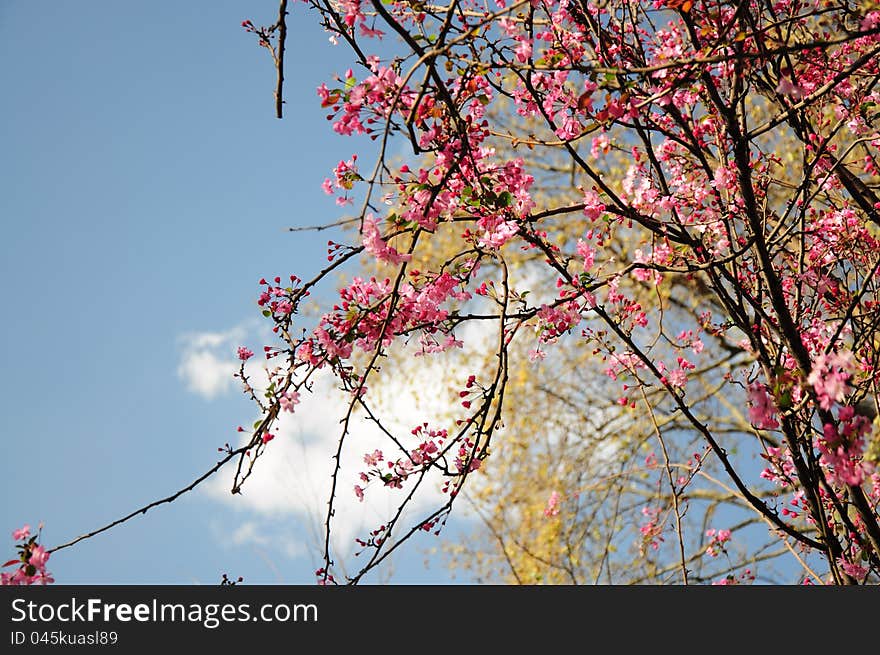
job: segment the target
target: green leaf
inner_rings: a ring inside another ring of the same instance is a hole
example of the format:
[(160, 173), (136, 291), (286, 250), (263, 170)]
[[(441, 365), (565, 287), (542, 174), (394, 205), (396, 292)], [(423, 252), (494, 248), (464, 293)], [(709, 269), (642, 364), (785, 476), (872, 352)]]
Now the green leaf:
[(791, 392), (789, 390), (785, 390), (781, 395), (779, 399), (779, 409), (783, 411), (790, 409), (793, 405)]

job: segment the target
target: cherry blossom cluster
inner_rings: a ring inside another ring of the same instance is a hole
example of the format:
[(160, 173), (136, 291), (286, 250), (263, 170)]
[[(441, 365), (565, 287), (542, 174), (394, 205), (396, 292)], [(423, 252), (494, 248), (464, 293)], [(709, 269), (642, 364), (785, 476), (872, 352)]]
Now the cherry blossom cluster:
[[(375, 450), (371, 453), (364, 455), (363, 461), (369, 468), (359, 474), (360, 479), (365, 485), (370, 483), (374, 479), (382, 482), (384, 486), (397, 489), (401, 489), (408, 477), (431, 466), (441, 454), (441, 449), (448, 438), (448, 431), (430, 429), (426, 423), (413, 429), (411, 434), (421, 440), (419, 444), (408, 452), (405, 456), (387, 460), (381, 450)], [(354, 490), (358, 499), (364, 501), (364, 487), (355, 484)]]
[(727, 529), (708, 529), (705, 534), (710, 540), (706, 548), (706, 554), (713, 558), (718, 556), (722, 552), (726, 552), (726, 548), (725, 544), (731, 539), (731, 531)]
[[(368, 455), (355, 494), (361, 500), (369, 483), (399, 489), (435, 470), (445, 476), (443, 488), (453, 500), (467, 476), (483, 467), (492, 433), (511, 409), (502, 403), (512, 340), (531, 334), (527, 357), (537, 364), (555, 347), (578, 345), (598, 358), (608, 377), (622, 387), (614, 410), (634, 409), (644, 397), (706, 438), (706, 453), (684, 463), (649, 459), (651, 473), (666, 475), (677, 498), (711, 459), (729, 474), (741, 495), (782, 537), (823, 552), (835, 582), (861, 582), (880, 572), (877, 472), (866, 453), (874, 435), (870, 418), (855, 410), (856, 400), (875, 389), (878, 344), (872, 339), (880, 292), (879, 200), (866, 180), (880, 172), (876, 80), (880, 74), (880, 11), (826, 7), (818, 22), (814, 3), (784, 0), (770, 10), (760, 5), (671, 0), (636, 3), (517, 2), (460, 3), (462, 12), (446, 14), (422, 3), (346, 1), (316, 4), (336, 40), (351, 43), (359, 65), (316, 89), (320, 103), (339, 136), (367, 135), (381, 145), (382, 158), (368, 179), (359, 169), (357, 155), (340, 162), (322, 186), (341, 205), (352, 205), (356, 192), (365, 196), (352, 245), (329, 243), (327, 274), (358, 253), (365, 268), (343, 284), (331, 309), (294, 339), (290, 332), (299, 303), (312, 284), (267, 284), (258, 301), (285, 345), (266, 349), (267, 357), (283, 359), (261, 406), (269, 419), (294, 410), (300, 393), (292, 374), (329, 368), (351, 395), (352, 406), (370, 403), (369, 380), (379, 374), (383, 355), (397, 344), (415, 345), (413, 356), (434, 357), (466, 345), (468, 320), (495, 320), (499, 336), (495, 371), (475, 371), (455, 400), (466, 413), (445, 429), (423, 426)], [(709, 370), (715, 392), (742, 410), (766, 466), (762, 471), (726, 447), (709, 411), (703, 420), (696, 411)], [(654, 502), (643, 507), (639, 531), (643, 553), (659, 550), (673, 509)], [(525, 290), (510, 282), (514, 252), (529, 258), (549, 284)], [(572, 170), (568, 191), (539, 194), (558, 154)], [(723, 552), (732, 532), (721, 526), (694, 540), (712, 558)], [(375, 55), (368, 39), (390, 33), (400, 35), (404, 53)], [(455, 241), (445, 262), (419, 265), (442, 233)], [(398, 528), (389, 520), (360, 543), (381, 551)], [(384, 155), (393, 138), (413, 151), (402, 163)], [(783, 490), (779, 505), (750, 490), (772, 485)], [(543, 513), (558, 517), (561, 495), (552, 491)], [(721, 580), (727, 585), (756, 579), (752, 568)], [(436, 530), (441, 512), (417, 523), (414, 529)], [(333, 582), (329, 549), (318, 579)], [(241, 376), (252, 351), (243, 349)]]
[(662, 509), (658, 507), (652, 507), (646, 506), (641, 509), (645, 520), (639, 527), (639, 532), (641, 535), (641, 541), (639, 545), (640, 551), (644, 556), (647, 547), (656, 552), (660, 548), (660, 544), (665, 541), (663, 521), (661, 515)]
[(2, 567), (18, 566), (13, 572), (0, 572), (0, 585), (32, 585), (37, 584), (44, 585), (54, 582), (54, 577), (45, 569), (51, 554), (38, 541), (40, 534), (32, 534), (30, 525), (26, 525), (13, 531), (12, 536), (13, 540), (19, 542), (16, 547), (19, 553), (19, 557), (5, 563)]
[[(683, 463), (649, 459), (648, 471), (666, 475), (677, 498), (713, 455), (751, 506), (783, 537), (824, 552), (834, 581), (863, 582), (880, 571), (877, 472), (866, 452), (874, 434), (870, 418), (855, 410), (855, 400), (875, 389), (878, 344), (872, 339), (880, 292), (879, 200), (866, 180), (880, 171), (876, 80), (880, 75), (880, 11), (826, 7), (818, 22), (814, 3), (784, 0), (773, 7), (673, 0), (633, 3), (520, 2), (460, 3), (463, 11), (449, 15), (417, 2), (344, 0), (315, 7), (353, 49), (361, 65), (318, 87), (318, 97), (337, 135), (366, 135), (383, 144), (397, 137), (414, 153), (403, 164), (384, 157), (368, 180), (360, 174), (357, 155), (338, 164), (322, 187), (341, 205), (352, 204), (355, 191), (366, 195), (352, 246), (330, 243), (329, 260), (336, 265), (361, 252), (367, 270), (348, 279), (333, 306), (296, 340), (288, 332), (306, 286), (267, 284), (259, 303), (287, 344), (267, 351), (267, 357), (289, 356), (274, 376), (266, 407), (269, 417), (294, 410), (300, 391), (291, 387), (292, 371), (330, 368), (356, 403), (369, 403), (368, 379), (377, 374), (382, 355), (397, 343), (415, 344), (413, 355), (434, 357), (464, 346), (468, 318), (495, 319), (499, 327), (498, 370), (471, 376), (456, 400), (468, 414), (444, 429), (421, 426), (395, 446), (368, 453), (355, 494), (361, 500), (369, 483), (400, 489), (430, 469), (447, 476), (443, 487), (453, 499), (467, 475), (482, 468), (492, 432), (501, 422), (508, 347), (519, 334), (532, 334), (527, 358), (540, 363), (555, 346), (578, 344), (599, 358), (609, 379), (622, 385), (618, 412), (649, 396), (707, 439), (706, 453)], [(753, 468), (723, 445), (711, 419), (696, 416), (694, 382), (718, 369), (715, 392), (742, 406), (767, 468)], [(518, 148), (564, 156), (572, 168), (570, 190), (547, 199), (536, 191), (549, 174), (530, 156), (510, 155)], [(556, 289), (515, 289), (509, 279), (514, 251), (544, 266)], [(658, 551), (672, 510), (654, 503), (642, 507), (641, 550)], [(427, 271), (415, 264), (441, 231), (455, 239), (453, 256)], [(382, 59), (359, 37), (381, 37), (390, 31), (401, 36), (406, 53)], [(713, 558), (724, 551), (732, 532), (722, 526), (704, 533), (703, 552)], [(358, 543), (381, 551), (397, 529), (392, 520)], [(781, 508), (748, 489), (771, 483), (782, 488)], [(751, 582), (752, 568), (722, 578), (721, 584)], [(558, 517), (561, 495), (553, 490), (543, 514)], [(440, 515), (430, 515), (415, 528), (434, 531)], [(333, 581), (329, 550), (319, 580)], [(792, 142), (797, 153), (793, 160), (778, 144)], [(239, 350), (243, 364), (253, 354)]]

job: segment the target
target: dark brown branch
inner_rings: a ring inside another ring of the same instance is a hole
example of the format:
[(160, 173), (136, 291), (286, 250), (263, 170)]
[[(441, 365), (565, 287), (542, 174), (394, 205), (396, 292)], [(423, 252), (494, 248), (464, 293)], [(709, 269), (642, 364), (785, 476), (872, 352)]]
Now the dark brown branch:
[(276, 116), (278, 119), (282, 119), (283, 107), (284, 59), (286, 38), (287, 34), (286, 20), (287, 8), (287, 0), (281, 0), (279, 8), (279, 18), (276, 24), (279, 30), (277, 56), (275, 61), (277, 73), (277, 84), (274, 96), (275, 96)]

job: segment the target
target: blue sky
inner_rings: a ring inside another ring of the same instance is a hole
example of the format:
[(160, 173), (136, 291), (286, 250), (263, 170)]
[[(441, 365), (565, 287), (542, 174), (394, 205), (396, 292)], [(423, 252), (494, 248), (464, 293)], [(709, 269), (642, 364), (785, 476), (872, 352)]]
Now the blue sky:
[[(285, 120), (274, 117), (274, 70), (267, 53), (240, 26), (245, 17), (264, 25), (275, 20), (277, 2), (207, 1), (178, 3), (56, 2), (49, 8), (39, 2), (0, 3), (0, 75), (5, 93), (0, 108), (2, 194), (0, 198), (4, 365), (0, 383), (3, 435), (1, 528), (7, 533), (0, 546), (13, 553), (9, 532), (23, 524), (45, 521), (44, 543), (55, 546), (182, 487), (216, 461), (218, 445), (238, 439), (235, 427), (253, 421), (252, 407), (225, 382), (232, 352), (240, 339), (257, 347), (258, 281), (262, 276), (314, 273), (323, 264), (327, 234), (287, 233), (284, 227), (333, 221), (340, 211), (319, 187), (334, 165), (364, 147), (364, 142), (334, 135), (320, 107), (314, 88), (351, 64), (344, 47), (334, 47), (301, 3), (291, 3)], [(213, 490), (199, 491), (53, 556), (49, 568), (59, 583), (217, 583), (223, 571), (252, 583), (313, 583), (316, 564), (311, 523), (295, 504), (247, 497), (244, 503)], [(393, 566), (392, 582), (442, 582), (450, 577), (439, 562), (424, 570), (425, 551), (417, 544)], [(293, 450), (272, 472), (281, 487), (303, 475)]]

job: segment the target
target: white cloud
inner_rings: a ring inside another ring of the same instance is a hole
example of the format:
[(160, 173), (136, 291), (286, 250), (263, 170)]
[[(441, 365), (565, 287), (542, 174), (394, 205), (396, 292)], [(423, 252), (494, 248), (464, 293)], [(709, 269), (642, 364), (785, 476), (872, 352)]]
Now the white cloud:
[[(305, 543), (303, 537), (304, 533), (296, 522), (288, 520), (281, 522), (253, 513), (251, 518), (229, 525), (222, 522), (217, 518), (212, 518), (209, 522), (209, 527), (217, 542), (228, 549), (245, 549), (253, 560), (253, 564), (246, 575), (245, 582), (271, 581), (278, 584), (300, 584), (312, 582), (311, 572), (318, 566), (312, 566), (316, 560), (317, 549)], [(304, 568), (291, 569), (285, 564), (284, 559), (297, 559), (304, 557), (311, 562)], [(257, 561), (262, 562), (264, 570), (258, 565)], [(255, 580), (250, 577), (257, 576)]]
[(236, 360), (230, 359), (222, 359), (210, 351), (202, 350), (183, 354), (177, 373), (184, 381), (188, 390), (209, 400), (229, 392), (234, 380), (233, 375), (237, 368)]
[[(208, 483), (207, 490), (214, 497), (239, 507), (245, 507), (265, 516), (294, 514), (310, 527), (311, 541), (316, 545), (323, 542), (323, 528), (330, 491), (333, 462), (342, 428), (338, 420), (345, 414), (350, 396), (336, 388), (334, 378), (322, 371), (315, 381), (312, 393), (304, 393), (294, 414), (283, 414), (272, 430), (275, 438), (255, 465), (253, 475), (245, 482), (241, 495), (231, 496), (230, 491), (235, 471), (231, 465)], [(358, 501), (354, 493), (359, 471), (366, 468), (362, 460), (364, 454), (380, 449), (392, 455), (392, 443), (375, 425), (358, 412), (352, 420), (341, 458), (333, 530), (335, 547), (348, 552), (355, 538), (387, 521), (404, 496), (402, 490), (392, 490), (374, 484), (367, 488), (365, 502)], [(407, 425), (406, 433), (422, 419), (399, 403), (395, 409), (397, 415), (385, 424), (390, 430)], [(412, 509), (421, 512), (443, 500), (434, 485), (423, 487)], [(249, 367), (248, 372), (257, 388), (263, 375)], [(242, 443), (249, 437), (245, 433)]]
[(236, 528), (230, 536), (229, 540), (232, 544), (237, 546), (244, 545), (252, 545), (264, 546), (268, 544), (270, 540), (266, 533), (260, 528), (256, 522), (251, 521), (247, 521)]
[(277, 550), (292, 559), (303, 556), (308, 552), (301, 536), (296, 535), (290, 531), (288, 526), (280, 531), (274, 522), (267, 520), (248, 520), (236, 527), (231, 534), (225, 535), (224, 541), (230, 545), (237, 546), (249, 546), (262, 549), (272, 549)]
[(235, 380), (233, 376), (239, 365), (236, 353), (237, 347), (243, 343), (248, 329), (242, 324), (224, 332), (203, 332), (189, 333), (181, 336), (182, 352), (177, 371), (178, 376), (185, 384), (188, 390), (209, 400), (228, 393), (233, 389)]

